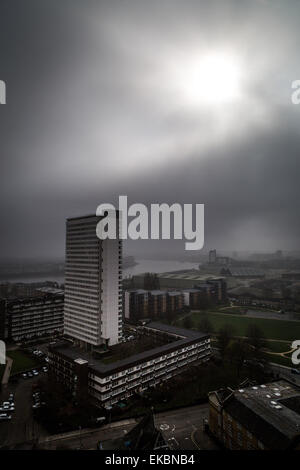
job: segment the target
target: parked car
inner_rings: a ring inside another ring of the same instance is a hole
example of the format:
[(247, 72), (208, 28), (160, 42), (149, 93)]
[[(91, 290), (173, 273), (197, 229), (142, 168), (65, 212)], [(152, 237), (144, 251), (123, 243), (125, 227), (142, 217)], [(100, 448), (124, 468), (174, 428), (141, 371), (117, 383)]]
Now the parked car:
[(4, 413), (0, 414), (0, 421), (4, 421), (11, 420), (11, 415), (8, 415), (7, 413)]

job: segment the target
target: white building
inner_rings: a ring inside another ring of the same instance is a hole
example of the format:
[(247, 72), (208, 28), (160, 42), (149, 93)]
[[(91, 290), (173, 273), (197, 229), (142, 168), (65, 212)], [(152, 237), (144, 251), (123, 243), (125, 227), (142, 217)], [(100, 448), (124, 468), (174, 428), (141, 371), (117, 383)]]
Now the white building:
[(101, 218), (94, 215), (67, 219), (66, 226), (66, 254), (65, 277), (64, 333), (70, 336), (89, 349), (92, 345), (96, 346), (102, 344), (115, 345), (122, 336), (122, 243), (120, 238), (101, 240), (96, 236), (96, 227)]

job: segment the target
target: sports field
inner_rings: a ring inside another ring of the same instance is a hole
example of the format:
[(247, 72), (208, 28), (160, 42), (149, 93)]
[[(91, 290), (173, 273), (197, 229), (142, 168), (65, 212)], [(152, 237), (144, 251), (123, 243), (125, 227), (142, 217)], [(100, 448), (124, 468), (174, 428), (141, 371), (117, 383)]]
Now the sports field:
[[(214, 329), (214, 333), (217, 333), (223, 326), (228, 324), (232, 326), (235, 336), (246, 336), (249, 325), (257, 325), (263, 332), (266, 339), (274, 339), (279, 340), (292, 341), (296, 339), (300, 339), (300, 322), (285, 320), (264, 319), (258, 318), (252, 318), (244, 316), (210, 312), (192, 312), (189, 316), (192, 321), (192, 328), (197, 329), (201, 329), (201, 319), (204, 317), (208, 318)], [(183, 326), (182, 320), (179, 320), (178, 325)]]

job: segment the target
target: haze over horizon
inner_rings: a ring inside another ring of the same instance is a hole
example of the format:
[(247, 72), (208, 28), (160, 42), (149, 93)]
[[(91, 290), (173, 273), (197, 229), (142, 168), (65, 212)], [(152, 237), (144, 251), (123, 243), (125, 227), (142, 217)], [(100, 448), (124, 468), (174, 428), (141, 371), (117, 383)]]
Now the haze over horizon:
[[(0, 106), (1, 170), (1, 231), (0, 258), (60, 258), (64, 256), (65, 234), (65, 218), (95, 212), (98, 205), (104, 202), (116, 204), (119, 195), (128, 195), (128, 203), (205, 203), (205, 252), (212, 247), (226, 251), (255, 251), (298, 250), (300, 234), (299, 135), (300, 107), (291, 103), (291, 82), (300, 78), (298, 58), (300, 3), (293, 0), (284, 3), (278, 0), (213, 0), (209, 2), (169, 0), (148, 2), (144, 0), (103, 1), (55, 0), (41, 2), (37, 0), (2, 0), (0, 8), (0, 79), (5, 80), (7, 88), (7, 105)], [(131, 241), (125, 243), (125, 253), (139, 256), (144, 253), (184, 253), (184, 241)], [(204, 81), (203, 62), (212, 72)]]

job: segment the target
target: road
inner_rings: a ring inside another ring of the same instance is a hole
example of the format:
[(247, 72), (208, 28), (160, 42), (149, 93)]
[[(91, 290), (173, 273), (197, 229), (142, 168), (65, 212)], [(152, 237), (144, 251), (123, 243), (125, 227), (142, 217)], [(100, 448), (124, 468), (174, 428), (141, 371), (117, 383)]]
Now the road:
[(3, 387), (0, 396), (0, 402), (7, 400), (9, 393), (13, 391), (14, 395), (15, 410), (12, 414), (12, 418), (10, 422), (0, 422), (0, 447), (10, 447), (27, 441), (31, 441), (47, 435), (46, 431), (36, 422), (34, 421), (32, 413), (32, 385), (39, 380), (36, 378), (31, 379), (20, 379), (18, 384), (9, 384), (5, 387)]
[(9, 380), (10, 375), (13, 362), (12, 358), (6, 357), (6, 364), (4, 373), (2, 379), (2, 385), (7, 385), (7, 384)]
[[(195, 430), (202, 441), (201, 448), (210, 449), (216, 449), (215, 445), (206, 435), (201, 439), (203, 432), (203, 420), (208, 417), (208, 404), (196, 406), (155, 414), (155, 424), (157, 428), (161, 430), (164, 437), (170, 448), (176, 450), (195, 450), (199, 448), (195, 439)], [(88, 431), (84, 430), (76, 432), (70, 437), (61, 436), (54, 440), (51, 438), (41, 443), (41, 448), (54, 450), (64, 448), (75, 449), (96, 449), (97, 442), (111, 439), (115, 439), (125, 435), (137, 423), (133, 420), (127, 420), (103, 426), (99, 429)]]
[[(171, 449), (195, 450), (198, 448), (193, 441), (193, 433), (197, 430), (202, 433), (204, 419), (208, 419), (209, 408), (207, 403), (201, 405), (160, 413), (155, 415), (155, 423), (157, 428), (161, 430), (167, 442)], [(210, 446), (214, 446), (212, 442)]]

